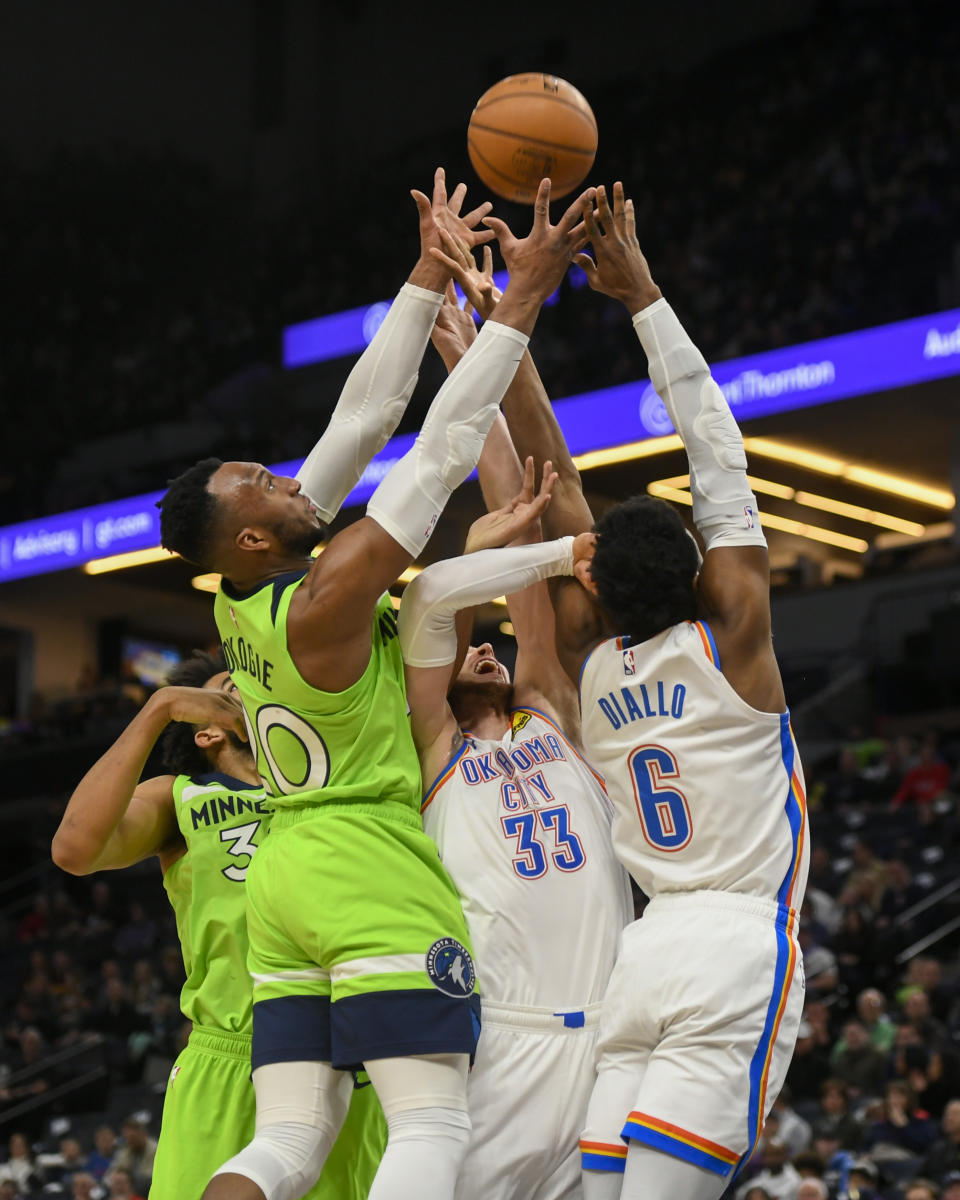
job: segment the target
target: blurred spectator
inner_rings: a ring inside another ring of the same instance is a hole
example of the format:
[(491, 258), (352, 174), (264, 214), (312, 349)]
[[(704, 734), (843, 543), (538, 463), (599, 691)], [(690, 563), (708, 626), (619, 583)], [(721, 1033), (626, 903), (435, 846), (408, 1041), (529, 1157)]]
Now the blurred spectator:
[(863, 1134), (862, 1124), (850, 1112), (849, 1103), (850, 1093), (847, 1085), (843, 1080), (836, 1078), (828, 1078), (823, 1081), (821, 1089), (820, 1112), (813, 1126), (814, 1137), (818, 1139), (828, 1139), (837, 1143), (836, 1149), (842, 1149), (854, 1151), (859, 1148)]
[(17, 1132), (10, 1135), (8, 1142), (8, 1156), (6, 1161), (0, 1165), (0, 1181), (11, 1181), (20, 1193), (26, 1193), (39, 1186), (40, 1181), (27, 1138), (23, 1133)]
[(904, 1193), (904, 1200), (939, 1200), (940, 1191), (936, 1184), (929, 1180), (918, 1177), (907, 1184)]
[(146, 1193), (149, 1188), (157, 1145), (156, 1139), (149, 1135), (143, 1119), (137, 1114), (133, 1114), (124, 1121), (122, 1128), (122, 1143), (114, 1158), (113, 1166), (121, 1168), (129, 1174), (136, 1190)]
[(93, 1176), (87, 1173), (78, 1173), (72, 1177), (72, 1200), (101, 1200), (106, 1194), (104, 1189)]
[(910, 1155), (923, 1156), (930, 1148), (937, 1135), (936, 1126), (927, 1113), (917, 1108), (915, 1095), (909, 1085), (900, 1081), (891, 1081), (885, 1089), (882, 1119), (868, 1127), (864, 1141), (865, 1148), (876, 1158)]
[(763, 1167), (737, 1194), (739, 1200), (744, 1200), (749, 1193), (750, 1188), (761, 1187), (774, 1200), (793, 1200), (801, 1180), (799, 1173), (789, 1160), (789, 1150), (783, 1142), (776, 1140), (766, 1141), (763, 1150)]
[(786, 1145), (791, 1158), (801, 1153), (810, 1145), (812, 1133), (810, 1124), (791, 1107), (789, 1089), (786, 1084), (772, 1105), (771, 1114), (777, 1119), (779, 1132), (777, 1137)]
[(794, 1053), (787, 1075), (786, 1082), (792, 1096), (800, 1100), (813, 1099), (818, 1095), (822, 1081), (829, 1071), (830, 1064), (826, 1051), (818, 1045), (813, 1026), (806, 1015), (800, 1022)]
[(836, 957), (827, 947), (816, 942), (815, 936), (808, 923), (801, 922), (798, 938), (803, 953), (807, 995), (813, 999), (820, 999), (830, 996), (836, 989), (839, 979)]
[(829, 1194), (826, 1184), (820, 1178), (807, 1178), (800, 1181), (795, 1194), (795, 1200), (828, 1200)]
[(871, 912), (876, 912), (879, 908), (887, 880), (887, 864), (876, 856), (874, 852), (864, 839), (857, 837), (852, 846), (853, 867), (850, 872), (840, 899), (841, 904), (855, 905), (861, 902), (869, 906)]
[(895, 1024), (886, 1013), (886, 1002), (882, 993), (875, 986), (863, 990), (857, 998), (857, 1014), (861, 1023), (867, 1029), (871, 1046), (884, 1053), (890, 1051), (896, 1039), (897, 1029)]
[(940, 1200), (960, 1200), (960, 1171), (951, 1171), (942, 1180), (942, 1188)]
[(944, 1109), (941, 1124), (942, 1136), (930, 1147), (924, 1160), (923, 1169), (924, 1175), (938, 1180), (952, 1172), (960, 1173), (960, 1099), (951, 1099)]
[(102, 1180), (114, 1159), (118, 1144), (115, 1132), (109, 1125), (101, 1125), (94, 1131), (94, 1148), (89, 1154), (86, 1165), (86, 1170), (98, 1181)]
[(935, 738), (931, 735), (925, 739), (921, 748), (918, 761), (906, 774), (890, 803), (891, 809), (896, 809), (905, 804), (914, 804), (920, 806), (930, 806), (949, 786), (951, 772), (949, 766), (939, 754)]
[(850, 1164), (848, 1179), (849, 1185), (849, 1192), (858, 1196), (860, 1200), (882, 1200), (877, 1189), (879, 1174), (877, 1166), (870, 1158), (859, 1157)]
[(887, 1057), (872, 1045), (867, 1031), (859, 1021), (848, 1021), (843, 1029), (844, 1049), (834, 1056), (831, 1066), (836, 1076), (846, 1083), (852, 1093), (856, 1095), (872, 1095), (880, 1092), (887, 1072)]
[[(109, 1200), (144, 1200), (144, 1196), (135, 1188), (134, 1179), (130, 1172), (124, 1168), (118, 1166), (111, 1169), (105, 1181), (107, 1185)], [(145, 1194), (147, 1190), (145, 1186), (142, 1190)]]

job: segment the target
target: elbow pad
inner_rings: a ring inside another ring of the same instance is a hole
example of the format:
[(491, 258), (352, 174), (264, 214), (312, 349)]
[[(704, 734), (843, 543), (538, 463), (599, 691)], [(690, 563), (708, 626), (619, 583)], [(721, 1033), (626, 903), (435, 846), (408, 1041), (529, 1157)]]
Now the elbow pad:
[(457, 649), (455, 617), (461, 609), (485, 603), (503, 594), (513, 594), (552, 576), (573, 574), (573, 537), (569, 536), (550, 542), (487, 550), (432, 564), (413, 580), (404, 593), (399, 612), (398, 631), (404, 663), (412, 667), (431, 667), (447, 665), (455, 660)]
[(384, 447), (400, 422), (417, 382), (420, 364), (443, 298), (440, 294), (406, 283), (396, 297), (378, 331), (349, 374), (325, 433), (313, 448), (296, 477), (326, 523), (333, 521), (347, 495), (355, 487), (371, 459)]
[(499, 404), (516, 371), (529, 339), (512, 328), (488, 319), (473, 344), (439, 389), (413, 447), (390, 471), (371, 498), (366, 512), (415, 559), (424, 547), (452, 491), (463, 482), (477, 465), (487, 434), (499, 410)]
[(747, 465), (742, 436), (723, 393), (711, 375), (707, 363), (682, 326), (666, 300), (662, 298), (633, 316), (634, 327), (648, 358), (650, 378), (684, 444), (688, 457), (694, 520), (708, 549), (718, 545), (734, 546), (751, 545), (766, 546), (755, 497), (746, 478)]

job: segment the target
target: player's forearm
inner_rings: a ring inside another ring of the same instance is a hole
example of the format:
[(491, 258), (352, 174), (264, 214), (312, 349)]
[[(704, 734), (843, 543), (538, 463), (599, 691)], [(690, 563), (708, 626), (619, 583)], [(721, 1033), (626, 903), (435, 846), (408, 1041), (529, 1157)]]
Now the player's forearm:
[(74, 790), (52, 843), (52, 857), (57, 866), (73, 874), (85, 874), (98, 869), (104, 853), (127, 811), (150, 753), (171, 719), (159, 693), (152, 696), (123, 733), (89, 770)]
[(409, 586), (400, 609), (399, 636), (405, 663), (414, 667), (439, 667), (454, 661), (457, 649), (455, 617), (460, 610), (490, 601), (499, 595), (519, 592), (549, 577), (573, 574), (573, 537), (555, 541), (483, 551), (433, 564), (425, 569)]
[[(478, 476), (485, 505), (489, 512), (506, 506), (520, 490), (523, 482), (523, 469), (518, 458), (503, 417), (498, 414), (488, 434), (477, 466)], [(507, 396), (516, 384), (516, 378), (507, 390)]]
[(499, 410), (499, 405), (527, 345), (527, 337), (512, 327), (489, 321), (437, 393), (414, 447), (396, 464), (377, 489), (368, 506), (367, 514), (414, 558), (418, 556), (429, 537), (452, 491), (464, 481), (477, 464), (487, 434)]
[(707, 363), (663, 297), (634, 314), (633, 323), (649, 362), (650, 378), (686, 448), (689, 463), (694, 520), (707, 545), (741, 546), (766, 544), (760, 525), (756, 500), (747, 481), (747, 466), (742, 436), (723, 393), (713, 379)]
[(548, 396), (529, 352), (519, 367), (514, 385), (505, 396), (503, 410), (516, 451), (521, 461), (532, 455), (538, 466), (549, 459), (558, 475), (549, 505), (542, 518), (545, 535), (552, 538), (580, 533), (592, 527), (592, 516), (583, 494), (579, 473), (573, 461)]
[(331, 522), (372, 458), (381, 450), (397, 427), (416, 385), (420, 365), (442, 300), (442, 291), (415, 282), (415, 270), (392, 304), (379, 329), (349, 375), (326, 430), (305, 461), (297, 477), (324, 520)]

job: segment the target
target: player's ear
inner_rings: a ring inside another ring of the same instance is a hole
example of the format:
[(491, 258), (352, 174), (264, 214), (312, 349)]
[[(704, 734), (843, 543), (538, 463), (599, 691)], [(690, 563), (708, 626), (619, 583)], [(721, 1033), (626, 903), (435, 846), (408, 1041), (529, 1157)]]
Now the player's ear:
[(215, 748), (225, 740), (225, 736), (223, 730), (216, 726), (208, 726), (196, 731), (194, 735), (194, 740), (199, 749), (206, 752)]
[(261, 551), (269, 548), (269, 541), (264, 531), (255, 527), (246, 526), (239, 531), (234, 540), (236, 548), (246, 551)]

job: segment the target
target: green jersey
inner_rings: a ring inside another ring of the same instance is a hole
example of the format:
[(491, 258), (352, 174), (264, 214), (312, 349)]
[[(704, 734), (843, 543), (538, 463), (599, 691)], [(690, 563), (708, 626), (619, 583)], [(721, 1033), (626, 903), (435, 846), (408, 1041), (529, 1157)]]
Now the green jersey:
[(382, 596), (371, 620), (371, 655), (363, 675), (347, 689), (333, 694), (310, 686), (300, 675), (287, 648), (287, 616), (292, 597), (307, 575), (305, 570), (268, 580), (249, 593), (239, 594), (223, 582), (215, 600), (215, 615), (228, 667), (242, 699), (251, 745), (256, 745), (258, 770), (276, 807), (294, 808), (335, 803), (395, 801), (419, 811), (420, 770), (409, 726), (402, 659), (397, 636), (396, 616), (389, 595)]
[(246, 962), (248, 947), (245, 885), (247, 869), (268, 828), (272, 807), (263, 789), (217, 773), (194, 778), (180, 774), (174, 781), (173, 794), (177, 821), (188, 850), (166, 870), (163, 882), (174, 912), (187, 978), (181, 994), (181, 1010), (192, 1022), (205, 1027), (249, 1034), (252, 1027), (252, 988)]

